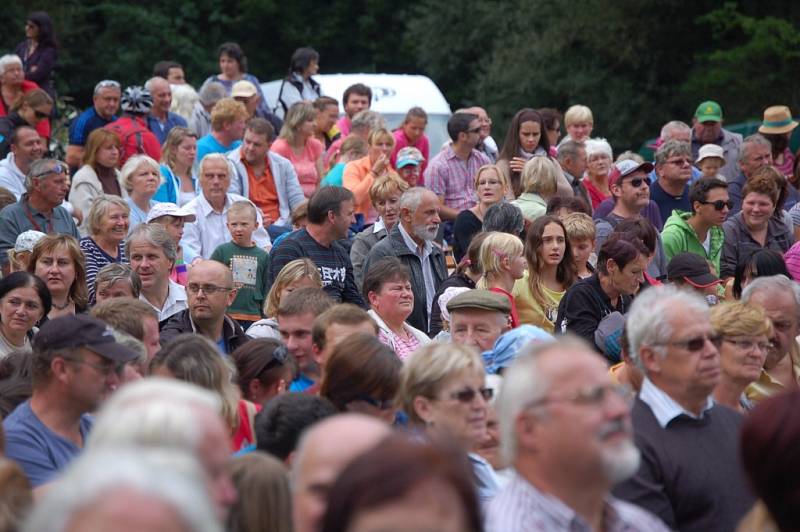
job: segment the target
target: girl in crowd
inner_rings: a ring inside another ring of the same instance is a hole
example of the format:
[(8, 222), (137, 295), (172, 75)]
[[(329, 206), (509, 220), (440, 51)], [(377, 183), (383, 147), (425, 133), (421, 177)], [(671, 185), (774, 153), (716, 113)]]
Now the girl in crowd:
[(73, 314), (84, 313), (88, 308), (88, 293), (86, 280), (85, 259), (78, 242), (71, 235), (53, 234), (42, 237), (33, 249), (27, 271), (36, 275), (45, 283), (51, 295), (52, 301), (52, 308), (46, 315), (47, 319)]
[(296, 172), (300, 184), (306, 197), (310, 198), (319, 185), (323, 172), (322, 154), (324, 153), (324, 145), (313, 136), (316, 128), (316, 111), (311, 103), (299, 102), (290, 107), (278, 139), (271, 146), (270, 150), (290, 160)]
[(360, 137), (350, 134), (341, 145), (339, 158), (335, 165), (330, 169), (321, 182), (321, 186), (343, 186), (343, 175), (347, 164), (367, 156), (368, 154), (368, 145), (366, 141)]
[(375, 179), (394, 172), (390, 162), (390, 157), (396, 140), (387, 129), (378, 129), (370, 132), (368, 139), (369, 148), (367, 156), (348, 163), (344, 169), (343, 180), (343, 186), (353, 192), (355, 199), (356, 224), (358, 228), (374, 223), (377, 214), (369, 198), (369, 191)]
[(460, 212), (454, 221), (454, 241), (453, 246), (454, 256), (457, 262), (461, 261), (473, 236), (481, 231), (486, 211), (493, 205), (503, 201), (510, 191), (508, 180), (503, 172), (495, 165), (485, 165), (478, 170), (475, 176), (474, 186), (478, 202), (474, 207)]
[(122, 183), (129, 196), (127, 202), (130, 208), (129, 234), (138, 224), (146, 223), (148, 213), (155, 203), (153, 198), (162, 182), (159, 165), (155, 160), (146, 155), (134, 155), (128, 159), (122, 168), (121, 173)]
[(485, 237), (480, 250), (480, 262), (483, 272), (483, 280), (480, 284), (488, 290), (502, 294), (509, 299), (511, 306), (511, 311), (510, 315), (512, 328), (517, 327), (520, 323), (517, 307), (512, 292), (516, 281), (523, 278), (526, 266), (523, 245), (518, 237), (506, 233), (492, 232)]
[(535, 157), (528, 161), (523, 168), (522, 175), (522, 192), (517, 199), (511, 202), (519, 207), (528, 222), (532, 222), (546, 213), (548, 201), (556, 195), (559, 170), (556, 163), (546, 157)]
[(611, 170), (613, 155), (610, 144), (604, 139), (599, 138), (585, 140), (585, 147), (587, 159), (587, 169), (586, 174), (581, 183), (590, 198), (592, 209), (596, 209), (603, 201), (611, 196), (608, 181), (609, 174)]
[(406, 147), (413, 147), (419, 150), (423, 158), (420, 165), (420, 175), (424, 175), (430, 155), (430, 149), (429, 140), (425, 133), (428, 121), (427, 113), (420, 107), (412, 107), (407, 113), (401, 126), (393, 132), (395, 143), (391, 156), (390, 161), (392, 167), (396, 167), (398, 151)]
[(498, 157), (497, 164), (510, 186), (514, 197), (518, 197), (522, 192), (521, 173), (526, 162), (535, 156), (543, 156), (548, 157), (550, 145), (543, 119), (540, 113), (532, 109), (526, 108), (517, 112), (511, 120), (506, 138)]
[(95, 279), (95, 295), (96, 305), (101, 303), (109, 299), (125, 297), (138, 299), (141, 291), (141, 281), (139, 277), (128, 264), (116, 263), (110, 263), (99, 270)]
[(196, 197), (197, 193), (197, 179), (193, 172), (197, 149), (197, 135), (186, 128), (178, 126), (171, 129), (162, 147), (160, 171), (164, 181), (153, 197), (154, 201), (174, 203), (181, 207)]
[(543, 108), (538, 110), (543, 119), (546, 133), (550, 147), (549, 155), (552, 157), (557, 157), (557, 148), (561, 135), (561, 127), (562, 115), (558, 110), (551, 108)]
[(32, 336), (36, 331), (34, 326), (39, 320), (50, 312), (51, 306), (51, 296), (44, 282), (39, 278), (27, 272), (15, 272), (0, 280), (0, 358), (7, 356), (11, 351), (19, 349), (29, 349)]
[(119, 197), (103, 194), (94, 199), (86, 219), (86, 225), (89, 235), (80, 240), (80, 246), (85, 258), (86, 272), (86, 282), (89, 289), (89, 301), (93, 303), (95, 294), (95, 278), (99, 270), (107, 264), (127, 262), (124, 252), (124, 242), (128, 232), (130, 210), (126, 201)]
[(293, 379), (293, 374), (286, 347), (277, 340), (270, 338), (259, 338), (247, 342), (236, 349), (230, 356), (236, 367), (237, 379), (242, 397), (258, 405), (263, 405), (265, 401), (285, 392)]

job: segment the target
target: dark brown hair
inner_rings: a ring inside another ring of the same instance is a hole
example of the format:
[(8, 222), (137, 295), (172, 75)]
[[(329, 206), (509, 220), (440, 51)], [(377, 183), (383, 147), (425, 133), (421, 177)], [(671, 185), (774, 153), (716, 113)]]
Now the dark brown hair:
[(274, 352), (282, 346), (281, 342), (272, 338), (259, 338), (250, 340), (233, 351), (230, 356), (237, 369), (237, 380), (242, 396), (247, 399), (249, 394), (249, 383), (255, 378), (265, 387), (271, 387), (282, 378), (292, 380), (293, 375), (291, 364), (288, 358), (282, 363), (274, 357)]
[(602, 274), (608, 275), (607, 262), (610, 259), (614, 261), (620, 269), (621, 269), (641, 255), (647, 255), (649, 252), (644, 243), (637, 236), (630, 233), (612, 233), (599, 250), (597, 264), (597, 270)]
[(378, 327), (366, 311), (353, 304), (347, 303), (336, 304), (326, 310), (315, 319), (312, 328), (312, 341), (320, 350), (324, 349), (326, 344), (326, 333), (329, 327), (335, 324), (350, 325), (357, 325), (363, 323), (368, 323), (373, 326), (375, 334), (378, 335)]
[(397, 257), (385, 257), (372, 264), (365, 276), (362, 286), (362, 292), (365, 298), (368, 298), (370, 292), (379, 292), (385, 283), (392, 281), (410, 281), (411, 275), (410, 271), (407, 266), (400, 261)]

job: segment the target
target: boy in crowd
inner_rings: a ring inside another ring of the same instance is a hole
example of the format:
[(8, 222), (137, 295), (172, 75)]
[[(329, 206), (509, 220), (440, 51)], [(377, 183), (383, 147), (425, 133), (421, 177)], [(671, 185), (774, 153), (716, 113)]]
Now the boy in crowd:
[(579, 212), (568, 214), (563, 220), (568, 241), (569, 240), (576, 266), (577, 275), (581, 278), (585, 278), (589, 277), (593, 274), (594, 269), (590, 261), (590, 257), (594, 252), (596, 232), (596, 228), (591, 217), (586, 214)]
[(237, 293), (235, 300), (228, 309), (228, 314), (238, 322), (244, 330), (263, 317), (261, 311), (266, 294), (265, 285), (268, 261), (268, 254), (256, 245), (252, 238), (253, 232), (259, 227), (254, 205), (248, 201), (237, 201), (232, 204), (226, 215), (226, 224), (231, 235), (232, 241), (218, 246), (212, 254), (211, 259), (222, 263), (230, 268)]
[(725, 164), (724, 153), (723, 148), (715, 144), (705, 144), (700, 148), (697, 159), (695, 163), (696, 167), (702, 172), (702, 177), (718, 177), (718, 172)]

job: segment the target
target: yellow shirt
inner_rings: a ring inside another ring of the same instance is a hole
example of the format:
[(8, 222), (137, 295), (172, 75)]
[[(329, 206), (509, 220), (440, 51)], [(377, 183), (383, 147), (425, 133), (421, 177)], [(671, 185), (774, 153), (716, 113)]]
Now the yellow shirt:
[(554, 291), (549, 289), (545, 286), (541, 285), (542, 291), (547, 301), (546, 308), (543, 309), (533, 297), (528, 284), (528, 273), (526, 272), (523, 278), (516, 281), (513, 288), (512, 294), (515, 299), (519, 319), (521, 324), (529, 324), (537, 326), (550, 333), (554, 333), (554, 323), (556, 319), (559, 303), (566, 291)]

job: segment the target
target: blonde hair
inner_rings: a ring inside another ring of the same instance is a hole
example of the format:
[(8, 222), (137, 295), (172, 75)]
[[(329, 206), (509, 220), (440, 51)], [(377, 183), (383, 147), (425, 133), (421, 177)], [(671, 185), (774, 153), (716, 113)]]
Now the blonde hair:
[(558, 171), (555, 164), (547, 157), (538, 156), (532, 158), (525, 163), (521, 175), (521, 181), (524, 192), (537, 194), (544, 199), (548, 199), (556, 194), (557, 189)]
[(228, 210), (226, 214), (226, 221), (231, 214), (247, 214), (252, 216), (253, 220), (257, 220), (257, 214), (256, 207), (249, 201), (244, 201), (240, 200), (232, 203)]
[(230, 97), (226, 97), (218, 101), (214, 106), (211, 112), (211, 126), (213, 131), (218, 131), (224, 128), (224, 126), (237, 120), (246, 120), (249, 116), (244, 104)]
[(236, 503), (231, 507), (227, 522), (228, 530), (235, 531), (266, 530), (273, 532), (291, 532), (291, 493), (286, 468), (282, 462), (267, 453), (254, 452), (241, 456), (234, 457), (226, 463), (226, 467), (239, 494)]
[(384, 128), (378, 128), (371, 131), (368, 137), (368, 142), (369, 146), (372, 146), (379, 141), (384, 139), (388, 139), (394, 148), (396, 140), (392, 134), (388, 129)]
[(320, 275), (314, 263), (309, 258), (302, 258), (293, 260), (285, 265), (277, 275), (273, 284), (267, 296), (264, 306), (264, 314), (268, 317), (276, 317), (280, 303), (280, 294), (285, 287), (304, 278), (309, 278), (320, 288), (322, 288), (322, 283)]
[(564, 116), (564, 123), (565, 127), (578, 123), (587, 122), (593, 125), (593, 115), (591, 110), (589, 107), (582, 105), (574, 105), (569, 107)]
[(394, 172), (390, 172), (385, 175), (380, 177), (374, 181), (369, 190), (369, 196), (373, 205), (382, 199), (388, 198), (391, 194), (395, 193), (399, 196), (410, 188), (407, 182)]
[(568, 240), (590, 240), (594, 241), (596, 237), (596, 227), (591, 217), (584, 213), (576, 212), (568, 215), (562, 220), (566, 231), (566, 236)]
[(306, 102), (296, 102), (291, 106), (286, 114), (283, 126), (281, 127), (279, 138), (285, 139), (289, 144), (293, 144), (298, 130), (303, 123), (310, 119), (316, 119), (317, 113), (312, 103)]
[(150, 169), (154, 170), (159, 177), (161, 184), (164, 180), (160, 172), (160, 168), (159, 163), (147, 155), (142, 154), (138, 154), (129, 158), (123, 166), (121, 170), (121, 182), (125, 190), (129, 193), (133, 190), (132, 180), (133, 174), (142, 166), (146, 166)]
[(177, 150), (180, 145), (185, 139), (190, 137), (197, 140), (197, 134), (187, 128), (179, 126), (176, 126), (171, 129), (162, 147), (161, 158), (161, 163), (171, 167), (174, 163)]
[(85, 223), (90, 236), (94, 236), (98, 234), (101, 228), (101, 223), (103, 218), (108, 212), (111, 206), (115, 205), (123, 209), (126, 214), (130, 215), (130, 207), (127, 202), (120, 197), (115, 195), (101, 194), (93, 199)]
[(483, 271), (485, 277), (495, 276), (502, 271), (503, 261), (505, 259), (513, 260), (523, 255), (524, 248), (522, 241), (516, 236), (507, 233), (497, 232), (490, 232), (484, 239), (480, 249), (480, 265)]
[(479, 181), (483, 173), (490, 171), (494, 171), (497, 175), (504, 188), (504, 189), (508, 190), (510, 186), (507, 175), (495, 164), (488, 164), (490, 165), (485, 165), (479, 168), (475, 175), (474, 182), (474, 187), (477, 191)]
[(772, 324), (761, 307), (737, 301), (720, 303), (710, 309), (710, 319), (712, 326), (716, 333), (724, 337), (747, 336), (762, 336), (770, 337), (773, 331)]

